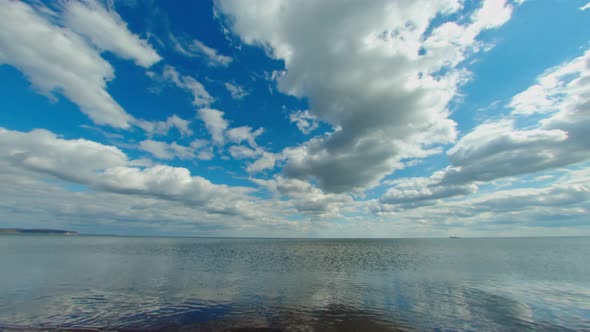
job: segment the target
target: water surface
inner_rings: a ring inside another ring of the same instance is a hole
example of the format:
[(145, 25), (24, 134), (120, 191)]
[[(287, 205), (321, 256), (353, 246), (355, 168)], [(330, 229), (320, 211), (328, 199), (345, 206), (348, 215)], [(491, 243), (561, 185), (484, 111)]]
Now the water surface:
[(396, 239), (374, 240), (166, 238), (65, 236), (0, 236), (0, 325), (36, 327), (93, 327), (124, 330), (219, 330), (241, 327), (266, 327), (289, 331), (415, 331), (551, 331), (590, 330), (590, 238), (432, 239)]

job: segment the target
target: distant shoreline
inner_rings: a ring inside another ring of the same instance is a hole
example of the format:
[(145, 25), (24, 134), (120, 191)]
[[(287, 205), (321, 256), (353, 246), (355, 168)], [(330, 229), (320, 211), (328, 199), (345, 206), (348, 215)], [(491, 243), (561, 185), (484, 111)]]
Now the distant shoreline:
[(66, 230), (48, 229), (32, 229), (10, 228), (0, 228), (0, 235), (61, 235), (76, 236), (81, 234), (75, 231)]
[(377, 237), (371, 238), (333, 237), (280, 237), (230, 236), (207, 236), (153, 235), (112, 234), (88, 233), (80, 233), (76, 231), (53, 229), (32, 229), (10, 228), (0, 228), (0, 235), (55, 235), (72, 236), (95, 237), (150, 238), (173, 238), (196, 239), (235, 239), (242, 240), (246, 239), (257, 240), (426, 240), (447, 239), (451, 240), (459, 239), (474, 240), (478, 239), (482, 240), (489, 239), (520, 239), (537, 238), (541, 239), (546, 238), (588, 238), (590, 235), (565, 235), (543, 236), (494, 236), (496, 237), (471, 236), (425, 237), (393, 237), (381, 238)]

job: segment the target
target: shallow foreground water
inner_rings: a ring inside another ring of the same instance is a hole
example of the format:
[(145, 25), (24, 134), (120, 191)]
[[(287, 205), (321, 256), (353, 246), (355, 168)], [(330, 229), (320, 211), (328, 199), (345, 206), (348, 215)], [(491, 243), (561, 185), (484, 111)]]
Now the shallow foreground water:
[(123, 330), (169, 330), (202, 331), (232, 329), (245, 327), (270, 328), (287, 331), (391, 331), (403, 330), (433, 331), (549, 331), (590, 330), (590, 238), (400, 239), (370, 240), (166, 238), (67, 236), (0, 236), (0, 329), (63, 327), (93, 327)]

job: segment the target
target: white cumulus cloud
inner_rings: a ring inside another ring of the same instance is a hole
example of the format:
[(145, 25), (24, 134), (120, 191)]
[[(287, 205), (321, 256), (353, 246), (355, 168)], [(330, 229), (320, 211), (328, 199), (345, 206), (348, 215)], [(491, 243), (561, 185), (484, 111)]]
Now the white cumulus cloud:
[(240, 86), (227, 82), (223, 84), (229, 92), (233, 99), (238, 99), (236, 100), (242, 99), (249, 94), (248, 93), (245, 89)]
[(289, 117), (291, 123), (295, 123), (297, 127), (301, 132), (305, 134), (309, 134), (318, 128), (319, 124), (316, 117), (307, 110), (298, 110), (298, 111), (291, 113)]
[(207, 108), (202, 108), (197, 111), (197, 113), (200, 118), (204, 123), (206, 128), (210, 134), (212, 139), (213, 143), (222, 146), (225, 142), (225, 132), (228, 127), (228, 122), (223, 118), (224, 113), (218, 110)]
[[(462, 2), (450, 0), (430, 1), (373, 1), (369, 3), (332, 1), (279, 1), (275, 2), (219, 0), (216, 8), (227, 17), (230, 29), (246, 43), (263, 47), (271, 57), (284, 61), (286, 71), (275, 75), (279, 90), (287, 94), (309, 99), (309, 115), (331, 125), (334, 129), (333, 133), (313, 138), (299, 149), (295, 159), (287, 159), (283, 172), (287, 177), (315, 181), (321, 189), (330, 192), (345, 192), (363, 190), (377, 185), (382, 178), (395, 170), (403, 159), (421, 157), (434, 153), (433, 145), (452, 142), (456, 139), (455, 122), (449, 119), (448, 103), (457, 95), (458, 88), (468, 78), (468, 73), (460, 64), (466, 57), (483, 48), (477, 37), (481, 31), (500, 26), (510, 18), (513, 8), (504, 1), (486, 0), (468, 16), (469, 20), (453, 21), (450, 15), (462, 9)], [(263, 161), (254, 165), (274, 165), (268, 155), (262, 155)], [(444, 17), (447, 22), (436, 25), (436, 17)]]
[(191, 76), (179, 74), (175, 68), (171, 66), (165, 66), (163, 74), (163, 78), (175, 84), (179, 88), (184, 89), (188, 91), (192, 94), (193, 98), (193, 105), (201, 107), (210, 105), (214, 100), (203, 85), (202, 83), (201, 83)]
[(219, 53), (216, 49), (206, 45), (202, 42), (196, 39), (191, 42), (187, 42), (184, 38), (170, 34), (168, 35), (174, 48), (178, 53), (188, 57), (200, 57), (205, 59), (208, 65), (214, 67), (219, 66), (226, 67), (233, 62), (233, 58)]
[(255, 199), (249, 196), (253, 189), (245, 187), (231, 187), (226, 185), (214, 184), (202, 177), (193, 175), (185, 168), (165, 165), (143, 166), (134, 166), (135, 162), (118, 148), (82, 139), (69, 140), (60, 138), (47, 130), (36, 130), (29, 132), (12, 131), (0, 128), (0, 169), (7, 174), (13, 173), (22, 175), (26, 171), (30, 172), (32, 177), (46, 176), (88, 186), (94, 190), (129, 195), (137, 195), (185, 203), (196, 204), (210, 213), (221, 214), (230, 214), (248, 216), (254, 211)]
[[(112, 97), (106, 89), (106, 83), (115, 77), (113, 67), (99, 55), (104, 50), (108, 50), (119, 56), (132, 59), (141, 66), (147, 67), (158, 61), (161, 57), (146, 42), (130, 32), (119, 16), (92, 2), (80, 3), (72, 1), (66, 3), (64, 11), (66, 27), (55, 24), (53, 16), (19, 1), (1, 0), (0, 5), (0, 63), (12, 65), (22, 71), (38, 91), (54, 99), (53, 93), (59, 92), (76, 104), (95, 123), (121, 128), (128, 128), (135, 120)], [(63, 13), (51, 13), (58, 16)]]
[(137, 120), (136, 125), (146, 131), (148, 135), (160, 135), (164, 136), (168, 134), (175, 127), (182, 136), (191, 136), (193, 133), (190, 127), (190, 121), (183, 119), (176, 115), (172, 115), (164, 121), (157, 121)]
[(203, 140), (194, 140), (189, 146), (182, 145), (175, 142), (170, 143), (148, 139), (140, 142), (138, 147), (142, 150), (150, 153), (157, 158), (166, 160), (170, 160), (176, 158), (184, 160), (189, 160), (197, 158), (197, 159), (208, 160), (212, 158), (212, 153), (208, 146), (208, 142)]
[(161, 60), (161, 58), (151, 46), (144, 40), (129, 31), (126, 24), (116, 12), (107, 10), (101, 5), (96, 2), (90, 1), (81, 2), (75, 1), (66, 1), (63, 17), (66, 26), (81, 35), (87, 38), (100, 49), (110, 51), (124, 58), (130, 59), (134, 60), (137, 64), (146, 68)]
[[(432, 205), (435, 200), (472, 193), (477, 190), (477, 185), (503, 178), (522, 175), (565, 167), (584, 162), (590, 159), (590, 89), (590, 50), (579, 57), (549, 69), (537, 79), (536, 83), (524, 91), (514, 96), (509, 104), (512, 111), (511, 117), (481, 124), (465, 135), (447, 152), (450, 166), (443, 170), (436, 172), (429, 178), (420, 178), (404, 185), (398, 184), (390, 189), (380, 198), (380, 202), (387, 205), (401, 205), (422, 201)], [(544, 115), (530, 128), (519, 128), (515, 125), (521, 117)]]

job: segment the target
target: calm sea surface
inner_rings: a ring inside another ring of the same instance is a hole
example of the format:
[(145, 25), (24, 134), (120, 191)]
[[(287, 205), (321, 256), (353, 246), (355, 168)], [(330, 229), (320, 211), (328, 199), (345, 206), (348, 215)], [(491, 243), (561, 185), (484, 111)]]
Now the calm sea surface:
[(55, 327), (94, 327), (124, 330), (170, 330), (205, 331), (249, 327), (269, 327), (287, 331), (547, 331), (590, 330), (590, 238), (438, 239), (347, 240), (156, 238), (124, 237), (0, 236), (0, 326)]

